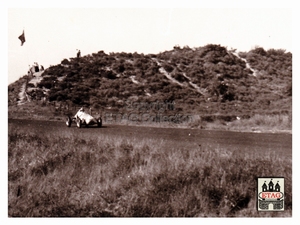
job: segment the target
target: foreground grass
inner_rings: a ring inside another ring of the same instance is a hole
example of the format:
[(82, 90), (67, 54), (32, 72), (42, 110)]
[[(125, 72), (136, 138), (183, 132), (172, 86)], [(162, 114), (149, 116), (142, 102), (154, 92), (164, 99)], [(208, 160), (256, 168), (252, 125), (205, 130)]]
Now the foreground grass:
[[(292, 170), (291, 159), (284, 159), (271, 155), (245, 153), (241, 154), (238, 149), (226, 149), (196, 145), (187, 149), (178, 148), (174, 143), (161, 140), (154, 140), (150, 138), (140, 140), (117, 137), (100, 136), (96, 139), (92, 139), (69, 132), (61, 133), (57, 136), (49, 135), (43, 136), (31, 130), (20, 129), (11, 124), (8, 133), (8, 213), (10, 217), (271, 217), (290, 217), (292, 213), (292, 183), (291, 178)], [(286, 196), (284, 212), (256, 212), (256, 178), (262, 176), (278, 176), (285, 177), (285, 188)]]

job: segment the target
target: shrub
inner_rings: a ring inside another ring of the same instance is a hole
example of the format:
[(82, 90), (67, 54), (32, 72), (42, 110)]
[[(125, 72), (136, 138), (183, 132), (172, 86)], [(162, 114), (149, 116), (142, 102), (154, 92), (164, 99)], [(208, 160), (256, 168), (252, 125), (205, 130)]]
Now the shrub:
[(63, 59), (61, 62), (62, 65), (69, 65), (70, 63), (68, 59)]

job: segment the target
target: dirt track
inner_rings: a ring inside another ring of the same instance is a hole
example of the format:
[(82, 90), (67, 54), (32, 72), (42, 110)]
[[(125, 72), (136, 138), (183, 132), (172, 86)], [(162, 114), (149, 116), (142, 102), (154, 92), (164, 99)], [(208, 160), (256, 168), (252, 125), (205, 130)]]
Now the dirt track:
[(251, 133), (209, 130), (189, 129), (167, 128), (145, 127), (137, 126), (115, 125), (105, 125), (101, 128), (94, 127), (78, 129), (75, 124), (68, 128), (63, 121), (44, 121), (22, 120), (10, 119), (8, 121), (8, 125), (13, 124), (20, 126), (29, 127), (39, 133), (51, 133), (59, 135), (60, 132), (78, 133), (84, 135), (95, 136), (95, 138), (100, 135), (119, 136), (126, 138), (127, 137), (133, 137), (139, 140), (146, 138), (161, 140), (161, 139), (173, 142), (175, 147), (183, 147), (187, 149), (194, 146), (197, 147), (198, 145), (207, 146), (207, 145), (230, 149), (252, 153), (262, 153), (268, 155), (268, 153), (275, 153), (276, 156), (291, 158), (292, 156), (292, 135), (284, 133)]

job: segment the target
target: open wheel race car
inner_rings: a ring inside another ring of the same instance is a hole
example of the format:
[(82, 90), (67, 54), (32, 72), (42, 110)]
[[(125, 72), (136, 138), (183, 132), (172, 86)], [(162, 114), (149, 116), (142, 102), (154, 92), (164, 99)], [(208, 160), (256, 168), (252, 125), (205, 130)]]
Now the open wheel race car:
[(100, 116), (97, 118), (96, 118), (85, 112), (83, 108), (82, 108), (74, 115), (76, 116), (72, 117), (68, 116), (66, 123), (67, 126), (70, 127), (72, 123), (72, 122), (76, 122), (77, 127), (80, 128), (83, 126), (81, 125), (85, 125), (86, 127), (90, 125), (95, 125), (95, 124), (99, 127), (103, 126), (102, 125), (102, 120)]

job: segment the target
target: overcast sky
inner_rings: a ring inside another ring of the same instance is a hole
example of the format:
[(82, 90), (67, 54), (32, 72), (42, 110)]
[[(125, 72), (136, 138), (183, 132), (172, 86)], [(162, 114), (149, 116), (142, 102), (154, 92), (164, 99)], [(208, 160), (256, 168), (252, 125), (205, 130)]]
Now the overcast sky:
[[(58, 64), (65, 58), (75, 57), (77, 48), (81, 50), (82, 56), (103, 50), (107, 53), (117, 52), (157, 53), (172, 49), (174, 45), (194, 47), (199, 47), (209, 44), (218, 44), (242, 51), (248, 51), (256, 46), (260, 46), (266, 49), (273, 48), (280, 48), (292, 52), (292, 9), (252, 9), (246, 8), (240, 9), (220, 8), (216, 9), (200, 8), (121, 8), (79, 8), (75, 9), (57, 8), (24, 8), (18, 9), (8, 8), (8, 82), (11, 83), (27, 73), (28, 66), (36, 62), (45, 67)], [(22, 47), (18, 38), (24, 29), (26, 41)]]

